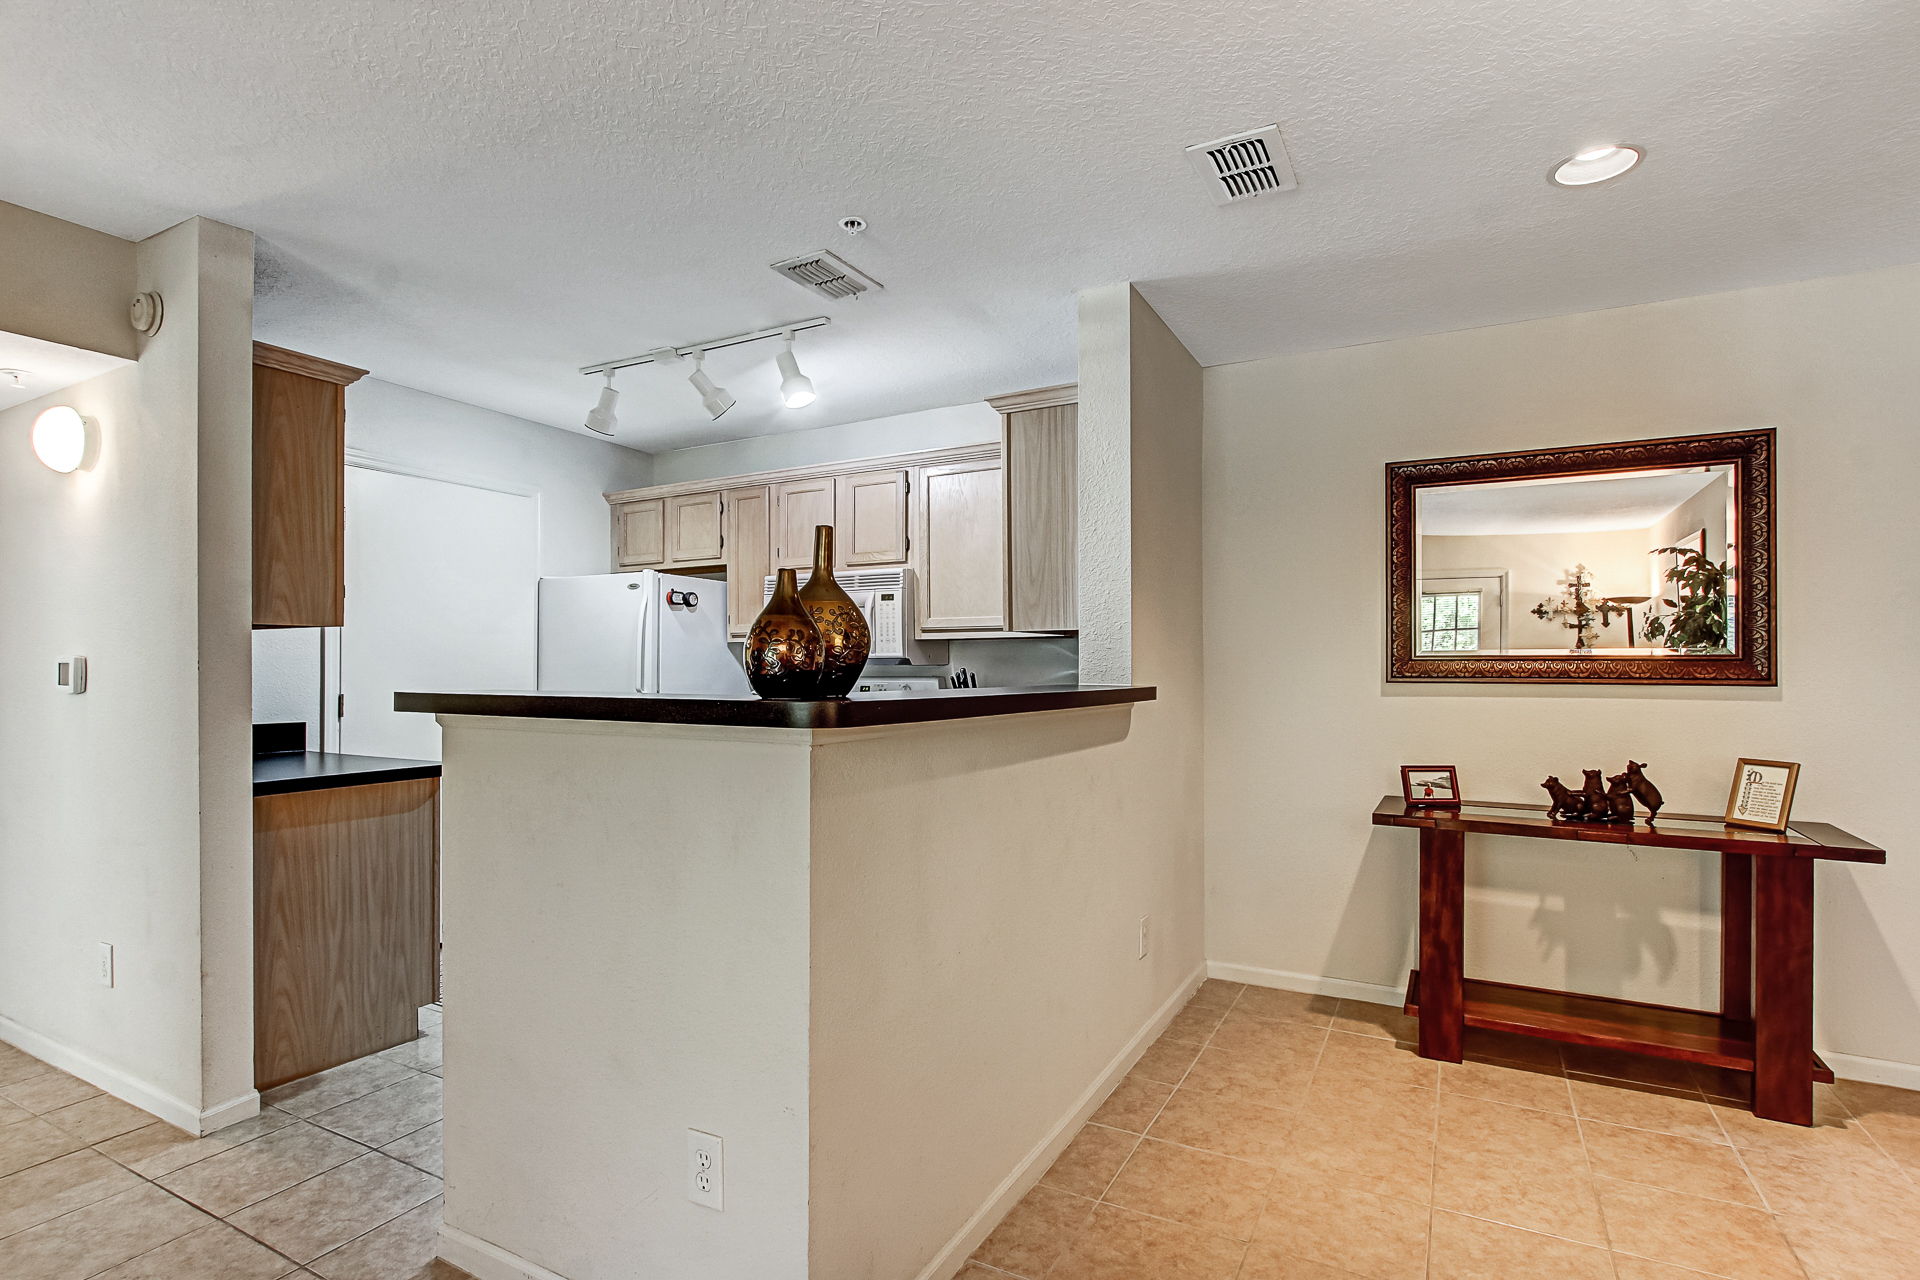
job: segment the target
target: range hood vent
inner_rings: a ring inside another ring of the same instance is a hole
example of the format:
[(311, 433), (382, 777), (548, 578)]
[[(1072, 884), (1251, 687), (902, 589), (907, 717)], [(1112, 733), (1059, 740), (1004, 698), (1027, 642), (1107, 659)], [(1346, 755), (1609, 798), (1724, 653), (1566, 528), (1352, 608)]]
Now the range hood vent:
[(1297, 188), (1297, 182), (1276, 123), (1185, 149), (1190, 163), (1206, 183), (1215, 205), (1224, 205)]
[(798, 256), (771, 264), (772, 269), (786, 278), (820, 296), (833, 300), (856, 298), (863, 293), (884, 288), (879, 282), (832, 252), (823, 251)]

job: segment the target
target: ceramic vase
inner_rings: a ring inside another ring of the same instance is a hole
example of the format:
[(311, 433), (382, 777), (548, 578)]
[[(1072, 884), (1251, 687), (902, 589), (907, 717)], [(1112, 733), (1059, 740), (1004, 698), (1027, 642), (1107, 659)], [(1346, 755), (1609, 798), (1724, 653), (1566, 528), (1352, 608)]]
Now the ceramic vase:
[(815, 530), (813, 571), (798, 596), (817, 628), (823, 645), (818, 698), (844, 698), (851, 692), (869, 656), (872, 641), (868, 623), (850, 596), (836, 581), (833, 574), (834, 527), (820, 524)]
[(823, 650), (821, 634), (801, 600), (793, 568), (779, 569), (775, 590), (749, 630), (743, 653), (743, 664), (752, 689), (763, 699), (809, 699), (819, 697)]

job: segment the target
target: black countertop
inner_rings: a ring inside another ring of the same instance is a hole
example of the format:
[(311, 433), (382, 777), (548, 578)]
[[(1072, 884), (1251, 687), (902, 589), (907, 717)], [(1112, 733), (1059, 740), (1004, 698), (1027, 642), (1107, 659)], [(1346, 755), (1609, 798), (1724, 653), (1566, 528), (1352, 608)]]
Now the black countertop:
[(262, 796), (388, 782), (441, 777), (442, 767), (436, 762), (392, 758), (308, 752), (277, 754), (255, 757), (253, 770), (254, 796)]
[(1069, 685), (1004, 688), (921, 690), (857, 693), (844, 700), (763, 700), (751, 696), (721, 697), (549, 692), (401, 692), (394, 695), (396, 711), (462, 715), (769, 728), (824, 729), (882, 726), (1129, 704), (1155, 699), (1154, 687)]

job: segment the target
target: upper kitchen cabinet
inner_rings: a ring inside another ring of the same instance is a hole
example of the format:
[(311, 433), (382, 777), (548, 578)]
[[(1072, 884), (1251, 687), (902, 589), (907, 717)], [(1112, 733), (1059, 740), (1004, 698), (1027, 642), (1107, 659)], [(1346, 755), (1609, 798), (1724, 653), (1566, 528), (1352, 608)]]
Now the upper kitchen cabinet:
[(257, 342), (254, 346), (253, 448), (253, 625), (260, 628), (341, 626), (344, 620), (344, 572), (345, 388), (366, 374), (364, 370)]
[(767, 484), (725, 490), (723, 496), (725, 519), (726, 571), (728, 590), (729, 635), (734, 638), (744, 638), (764, 604), (764, 579), (773, 572), (771, 494)]
[(776, 568), (806, 568), (812, 564), (814, 531), (818, 525), (835, 526), (837, 488), (835, 476), (827, 475), (811, 478), (782, 481), (771, 486), (773, 495), (774, 564)]
[(719, 491), (674, 496), (666, 500), (665, 511), (666, 546), (665, 565), (671, 569), (720, 566), (724, 558), (724, 540), (722, 514), (723, 498)]
[(622, 570), (658, 568), (665, 564), (667, 547), (665, 513), (666, 499), (650, 498), (619, 503), (614, 509), (614, 548), (616, 567)]
[(875, 567), (907, 564), (909, 556), (908, 514), (909, 474), (905, 469), (884, 469), (837, 476), (837, 521), (836, 544), (840, 567)]
[(1008, 532), (1008, 628), (1017, 631), (1063, 631), (1077, 628), (1077, 386), (1071, 384), (989, 399), (989, 403), (1002, 414)]
[(921, 565), (918, 577), (920, 630), (925, 633), (999, 631), (1007, 629), (1006, 530), (1002, 464), (998, 456), (979, 460), (920, 467), (916, 519)]

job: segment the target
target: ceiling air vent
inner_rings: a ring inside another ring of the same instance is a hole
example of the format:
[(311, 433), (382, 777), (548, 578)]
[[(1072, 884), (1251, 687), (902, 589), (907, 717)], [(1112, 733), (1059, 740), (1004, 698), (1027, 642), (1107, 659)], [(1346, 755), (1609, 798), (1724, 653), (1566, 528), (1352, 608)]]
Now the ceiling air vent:
[(867, 291), (883, 289), (881, 283), (831, 252), (821, 251), (794, 257), (771, 264), (773, 270), (810, 291), (833, 300), (856, 298)]
[(1215, 204), (1222, 205), (1297, 188), (1297, 181), (1286, 154), (1277, 125), (1269, 125), (1185, 149), (1190, 162), (1205, 181)]

